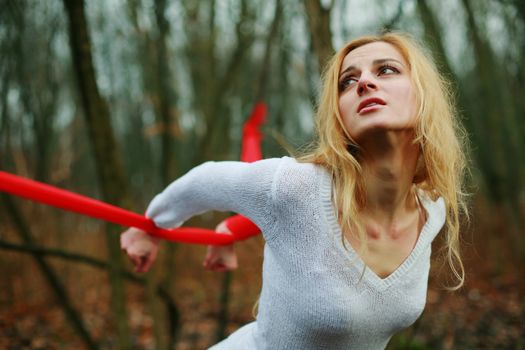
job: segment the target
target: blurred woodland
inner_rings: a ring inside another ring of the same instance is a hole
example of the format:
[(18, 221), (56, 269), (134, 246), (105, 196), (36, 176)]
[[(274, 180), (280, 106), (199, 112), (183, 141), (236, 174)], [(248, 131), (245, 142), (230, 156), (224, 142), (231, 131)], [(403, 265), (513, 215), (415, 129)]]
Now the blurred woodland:
[[(434, 262), (425, 312), (411, 328), (395, 336), (387, 349), (525, 349), (524, 263), (525, 254), (525, 0), (273, 0), (265, 1), (243, 0), (0, 0), (0, 168), (142, 213), (150, 199), (168, 183), (204, 160), (239, 160), (242, 126), (257, 101), (263, 101), (269, 106), (263, 141), (264, 157), (282, 156), (305, 145), (311, 138), (321, 69), (333, 51), (355, 36), (387, 30), (404, 30), (427, 44), (442, 71), (456, 88), (458, 108), (471, 140), (471, 220), (463, 232), (463, 255), (467, 273), (465, 287), (455, 293), (444, 290), (450, 278), (441, 272), (441, 262)], [(201, 268), (206, 247), (164, 242), (152, 273), (135, 275), (119, 248), (120, 227), (2, 194), (0, 200), (0, 349), (204, 349), (254, 318), (251, 312), (261, 285), (262, 238), (258, 237), (235, 245), (241, 267), (233, 273), (212, 273)], [(190, 220), (186, 225), (213, 228), (227, 213), (208, 213)]]

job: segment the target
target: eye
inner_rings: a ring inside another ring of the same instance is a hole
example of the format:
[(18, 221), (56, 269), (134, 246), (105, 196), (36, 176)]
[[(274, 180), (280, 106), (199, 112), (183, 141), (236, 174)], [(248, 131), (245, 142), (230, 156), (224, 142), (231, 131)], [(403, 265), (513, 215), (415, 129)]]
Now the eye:
[(381, 66), (378, 71), (379, 75), (385, 75), (396, 74), (400, 72), (398, 69), (392, 66), (388, 65), (383, 65), (385, 66)]
[(341, 79), (339, 83), (339, 90), (342, 91), (346, 90), (348, 88), (353, 85), (358, 81), (355, 77), (351, 76), (346, 76)]

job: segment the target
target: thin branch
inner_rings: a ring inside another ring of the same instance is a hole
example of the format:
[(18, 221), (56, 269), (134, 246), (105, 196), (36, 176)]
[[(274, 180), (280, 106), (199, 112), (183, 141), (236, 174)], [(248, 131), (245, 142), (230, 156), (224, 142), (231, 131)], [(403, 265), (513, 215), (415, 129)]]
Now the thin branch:
[[(73, 262), (85, 264), (100, 269), (108, 270), (110, 266), (107, 262), (95, 258), (80, 254), (52, 248), (46, 248), (30, 244), (19, 244), (11, 243), (6, 241), (0, 240), (0, 249), (35, 255), (43, 257), (48, 257), (57, 258)], [(121, 269), (119, 272), (122, 276), (131, 282), (141, 285), (145, 285), (146, 279), (143, 277), (138, 276), (126, 270)], [(157, 286), (157, 294), (161, 297), (168, 303), (174, 305), (174, 303), (166, 290), (161, 286)]]
[[(48, 257), (57, 258), (73, 262), (85, 264), (100, 269), (109, 270), (110, 266), (107, 262), (91, 257), (75, 253), (73, 253), (57, 249), (40, 247), (32, 244), (21, 245), (0, 240), (0, 249), (8, 250), (40, 257)], [(180, 321), (180, 314), (177, 307), (170, 294), (163, 286), (159, 285), (156, 288), (156, 293), (164, 302), (168, 313), (169, 321), (169, 331), (171, 335), (177, 332), (177, 327)], [(127, 280), (137, 285), (146, 286), (146, 278), (138, 276), (128, 271), (122, 269), (117, 272)]]
[[(84, 255), (69, 252), (61, 250), (62, 249), (47, 248), (30, 244), (25, 245), (12, 243), (0, 240), (0, 248), (13, 251), (25, 253), (29, 253), (41, 256), (47, 256), (54, 257), (80, 263), (84, 263), (100, 269), (105, 269), (109, 268), (109, 264), (107, 262), (94, 258)], [(128, 274), (133, 277), (137, 277), (124, 270), (121, 270), (121, 273), (125, 275)]]
[(262, 62), (262, 66), (259, 75), (258, 83), (255, 95), (255, 102), (258, 102), (264, 100), (267, 85), (268, 81), (271, 62), (272, 45), (277, 35), (279, 28), (281, 22), (283, 9), (282, 8), (281, 0), (276, 0), (275, 4), (275, 8), (274, 17), (267, 37), (264, 57)]
[(393, 17), (389, 20), (386, 23), (383, 27), (385, 32), (388, 32), (393, 30), (401, 18), (403, 14), (403, 6), (404, 0), (400, 0), (398, 4), (397, 10)]

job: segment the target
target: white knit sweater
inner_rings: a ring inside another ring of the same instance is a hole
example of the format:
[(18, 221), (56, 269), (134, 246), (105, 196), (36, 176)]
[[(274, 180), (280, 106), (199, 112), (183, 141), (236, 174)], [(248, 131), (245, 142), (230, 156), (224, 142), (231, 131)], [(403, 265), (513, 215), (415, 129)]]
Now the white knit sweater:
[(348, 242), (344, 246), (331, 197), (332, 183), (330, 174), (322, 167), (307, 163), (298, 163), (294, 158), (284, 157), (279, 159), (269, 159), (253, 163), (229, 162), (209, 162), (195, 168), (174, 182), (153, 199), (147, 210), (147, 216), (152, 218), (158, 226), (166, 228), (176, 227), (192, 216), (209, 210), (232, 211), (245, 215), (260, 227), (265, 240), (262, 289), (257, 320), (243, 327), (210, 349), (217, 350), (263, 349), (276, 350), (282, 349), (291, 350), (384, 349), (394, 333), (410, 325), (419, 317), (425, 306), (431, 250), (431, 243), (445, 222), (445, 206), (442, 198), (432, 202), (422, 191), (417, 194), (427, 213), (427, 220), (410, 255), (390, 276), (381, 278), (368, 268), (362, 276), (364, 264)]

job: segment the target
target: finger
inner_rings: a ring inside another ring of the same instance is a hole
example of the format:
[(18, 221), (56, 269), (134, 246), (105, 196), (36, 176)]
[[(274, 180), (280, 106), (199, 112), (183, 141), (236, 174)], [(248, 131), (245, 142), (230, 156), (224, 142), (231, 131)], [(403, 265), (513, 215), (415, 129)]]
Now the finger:
[(145, 260), (142, 267), (142, 272), (148, 272), (153, 264), (155, 260), (155, 259), (150, 256), (146, 259)]
[(136, 256), (134, 256), (128, 255), (129, 259), (133, 265), (135, 269), (136, 272), (137, 270), (140, 265), (140, 258)]
[(205, 256), (204, 260), (210, 260), (212, 258), (213, 254), (212, 252), (208, 250)]
[(211, 269), (215, 269), (213, 268), (219, 264), (219, 262), (215, 259), (209, 259), (205, 261), (206, 267), (206, 268)]
[(206, 263), (204, 266), (204, 267), (206, 270), (210, 270), (213, 271), (214, 269), (214, 265), (210, 263)]
[(215, 229), (216, 232), (231, 234), (232, 234), (228, 227), (227, 227), (225, 222), (223, 221), (217, 225)]
[(140, 256), (137, 260), (137, 265), (134, 267), (136, 267), (135, 271), (140, 273), (145, 272), (145, 265), (147, 260), (147, 256)]
[(226, 271), (226, 267), (222, 264), (217, 264), (212, 267), (212, 269), (213, 271), (218, 272), (222, 272)]
[(213, 271), (219, 271), (219, 268), (220, 270), (222, 264), (216, 261), (208, 261), (205, 267), (207, 269)]

